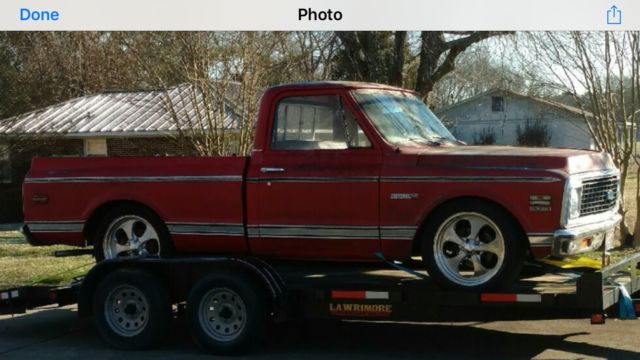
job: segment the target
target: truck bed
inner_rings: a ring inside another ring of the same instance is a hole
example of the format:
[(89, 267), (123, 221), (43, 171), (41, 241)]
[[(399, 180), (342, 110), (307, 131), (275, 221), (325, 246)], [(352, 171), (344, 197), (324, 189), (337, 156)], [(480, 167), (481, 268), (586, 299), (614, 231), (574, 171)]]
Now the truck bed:
[[(86, 230), (100, 220), (100, 209), (117, 202), (139, 203), (153, 210), (168, 225), (177, 251), (206, 251), (207, 247), (213, 246), (220, 251), (236, 252), (246, 250), (243, 226), (243, 180), (248, 158), (244, 157), (96, 157), (92, 158), (35, 158), (24, 184), (25, 223), (29, 228), (34, 241), (41, 244), (62, 243), (73, 245), (84, 245)], [(238, 230), (231, 237), (228, 229)]]

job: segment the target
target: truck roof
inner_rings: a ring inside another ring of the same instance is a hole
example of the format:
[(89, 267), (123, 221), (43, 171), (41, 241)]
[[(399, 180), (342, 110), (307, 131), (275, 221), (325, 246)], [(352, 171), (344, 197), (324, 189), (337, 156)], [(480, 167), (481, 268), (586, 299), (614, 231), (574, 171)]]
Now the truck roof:
[(413, 92), (413, 91), (406, 89), (389, 85), (368, 82), (346, 81), (307, 81), (305, 82), (287, 83), (273, 86), (269, 88), (270, 91), (274, 91), (298, 89), (319, 88), (341, 88), (354, 89), (358, 88), (367, 89), (378, 89), (402, 91), (408, 91)]

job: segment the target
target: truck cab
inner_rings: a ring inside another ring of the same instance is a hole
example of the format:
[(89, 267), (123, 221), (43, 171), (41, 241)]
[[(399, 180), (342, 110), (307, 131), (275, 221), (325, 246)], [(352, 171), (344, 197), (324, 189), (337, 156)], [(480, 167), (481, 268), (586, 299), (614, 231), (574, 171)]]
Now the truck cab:
[[(472, 286), (478, 282), (458, 269), (466, 267), (483, 279), (498, 275), (500, 266), (510, 266), (508, 252), (521, 264), (520, 252), (540, 257), (549, 255), (564, 256), (592, 250), (601, 245), (621, 218), (617, 212), (618, 174), (608, 155), (581, 150), (501, 147), (473, 147), (459, 143), (413, 92), (376, 84), (330, 82), (281, 86), (270, 89), (263, 98), (255, 144), (247, 177), (247, 197), (260, 200), (248, 203), (249, 242), (253, 252), (267, 257), (373, 260), (378, 253), (392, 259), (405, 259), (413, 254), (433, 259), (430, 268), (434, 274), (445, 268), (443, 283), (454, 281)], [(588, 193), (578, 211), (569, 209), (576, 182)], [(572, 226), (571, 221), (582, 222), (583, 226)], [(593, 222), (579, 218), (590, 215)], [(508, 270), (517, 274), (518, 265)]]

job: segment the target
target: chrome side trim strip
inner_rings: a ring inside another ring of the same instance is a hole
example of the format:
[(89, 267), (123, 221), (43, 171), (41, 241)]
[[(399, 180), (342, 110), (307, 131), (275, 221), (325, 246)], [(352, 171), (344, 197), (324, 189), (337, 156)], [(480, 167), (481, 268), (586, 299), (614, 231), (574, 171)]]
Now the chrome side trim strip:
[(554, 182), (561, 181), (561, 179), (552, 177), (525, 177), (503, 176), (400, 176), (396, 177), (382, 177), (381, 182)]
[(250, 225), (248, 228), (248, 236), (253, 237), (292, 238), (312, 238), (335, 239), (376, 239), (379, 237), (386, 240), (412, 240), (418, 227), (412, 226), (384, 226), (380, 228), (376, 226), (338, 226), (316, 225), (270, 225)]
[(280, 177), (258, 178), (254, 177), (245, 179), (248, 182), (256, 183), (263, 182), (374, 182), (378, 181), (385, 182), (533, 182), (542, 183), (563, 181), (562, 179), (553, 177), (525, 177), (503, 176), (399, 176), (395, 177)]
[(237, 236), (244, 236), (244, 226), (241, 224), (217, 224), (195, 223), (168, 223), (167, 225), (170, 233), (184, 235), (184, 234), (195, 235), (214, 235)]
[(84, 221), (61, 221), (57, 222), (29, 222), (25, 223), (28, 227), (30, 231), (34, 233), (43, 232), (82, 232), (84, 225)]
[(413, 240), (418, 227), (413, 226), (409, 227), (403, 226), (384, 226), (380, 228), (381, 238), (384, 240)]
[(242, 181), (243, 177), (241, 176), (229, 175), (223, 175), (219, 176), (153, 176), (111, 177), (59, 177), (37, 178), (29, 178), (25, 179), (25, 183), (89, 183), (120, 182), (186, 182), (233, 181)]
[(307, 182), (311, 183), (324, 182), (376, 182), (380, 179), (377, 177), (272, 177), (268, 178), (247, 178), (246, 181), (255, 183), (264, 182)]
[(260, 231), (259, 227), (255, 226), (248, 226), (247, 229), (247, 233), (249, 237), (259, 237), (260, 235)]
[(282, 237), (295, 238), (299, 237), (322, 238), (342, 239), (359, 238), (378, 238), (379, 234), (378, 227), (342, 227), (312, 226), (284, 226), (262, 225), (257, 228), (261, 237)]

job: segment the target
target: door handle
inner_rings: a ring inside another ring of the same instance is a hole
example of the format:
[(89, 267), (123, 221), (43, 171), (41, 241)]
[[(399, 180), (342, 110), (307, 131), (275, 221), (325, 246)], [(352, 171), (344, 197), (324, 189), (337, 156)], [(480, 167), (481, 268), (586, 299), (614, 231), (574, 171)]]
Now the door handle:
[(276, 167), (262, 167), (261, 170), (262, 173), (272, 173), (285, 172), (285, 170), (284, 168)]

